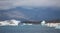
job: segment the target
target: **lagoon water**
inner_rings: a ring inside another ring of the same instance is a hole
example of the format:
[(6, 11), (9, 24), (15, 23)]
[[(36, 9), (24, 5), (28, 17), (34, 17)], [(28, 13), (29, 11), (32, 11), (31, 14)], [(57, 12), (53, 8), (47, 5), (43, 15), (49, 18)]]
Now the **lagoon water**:
[(39, 24), (35, 25), (25, 25), (13, 26), (0, 26), (0, 33), (60, 33), (60, 30), (59, 29), (49, 28), (51, 27), (42, 26)]

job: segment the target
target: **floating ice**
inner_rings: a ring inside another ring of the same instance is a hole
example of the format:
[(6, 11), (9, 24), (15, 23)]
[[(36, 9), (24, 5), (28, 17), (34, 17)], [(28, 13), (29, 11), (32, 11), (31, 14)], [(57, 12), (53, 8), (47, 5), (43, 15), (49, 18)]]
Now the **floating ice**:
[(56, 29), (60, 29), (60, 24), (57, 24), (59, 25), (54, 28)]
[(10, 20), (2, 21), (0, 22), (0, 26), (7, 26), (5, 25), (12, 26), (18, 26), (18, 24), (22, 21), (18, 21), (13, 19), (14, 20)]
[(45, 25), (46, 22), (43, 20), (41, 23), (41, 25)]
[(27, 23), (23, 23), (23, 25), (31, 25), (33, 24)]

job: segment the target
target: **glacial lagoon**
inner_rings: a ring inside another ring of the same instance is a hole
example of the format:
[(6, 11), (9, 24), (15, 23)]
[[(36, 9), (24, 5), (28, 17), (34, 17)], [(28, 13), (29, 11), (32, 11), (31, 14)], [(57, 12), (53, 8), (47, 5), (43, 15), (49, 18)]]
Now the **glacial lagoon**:
[(0, 26), (0, 32), (3, 33), (60, 33), (60, 29), (56, 29), (52, 27), (41, 26), (40, 24), (27, 25), (23, 25), (21, 24), (17, 26)]

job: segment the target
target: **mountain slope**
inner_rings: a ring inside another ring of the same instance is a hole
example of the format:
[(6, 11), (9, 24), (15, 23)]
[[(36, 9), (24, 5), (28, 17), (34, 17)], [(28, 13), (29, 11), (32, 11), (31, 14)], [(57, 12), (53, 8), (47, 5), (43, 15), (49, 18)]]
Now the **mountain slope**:
[(28, 8), (30, 9), (27, 8), (17, 7), (13, 9), (4, 10), (0, 10), (0, 20), (12, 19), (16, 19), (29, 20), (51, 20), (56, 19), (60, 19), (60, 8), (59, 7), (55, 8), (57, 7), (45, 7), (33, 8)]

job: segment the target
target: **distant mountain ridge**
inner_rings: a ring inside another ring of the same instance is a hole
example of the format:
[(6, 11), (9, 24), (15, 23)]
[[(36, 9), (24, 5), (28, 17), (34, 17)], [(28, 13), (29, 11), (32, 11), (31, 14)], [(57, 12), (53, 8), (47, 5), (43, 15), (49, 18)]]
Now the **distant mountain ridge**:
[[(0, 10), (0, 20), (5, 20), (12, 19), (16, 19), (21, 20), (19, 19), (24, 20), (51, 20), (56, 19), (60, 19), (60, 7), (42, 7), (29, 9), (20, 7), (16, 7), (16, 8), (5, 10)], [(12, 15), (12, 16), (11, 17), (11, 15)]]

